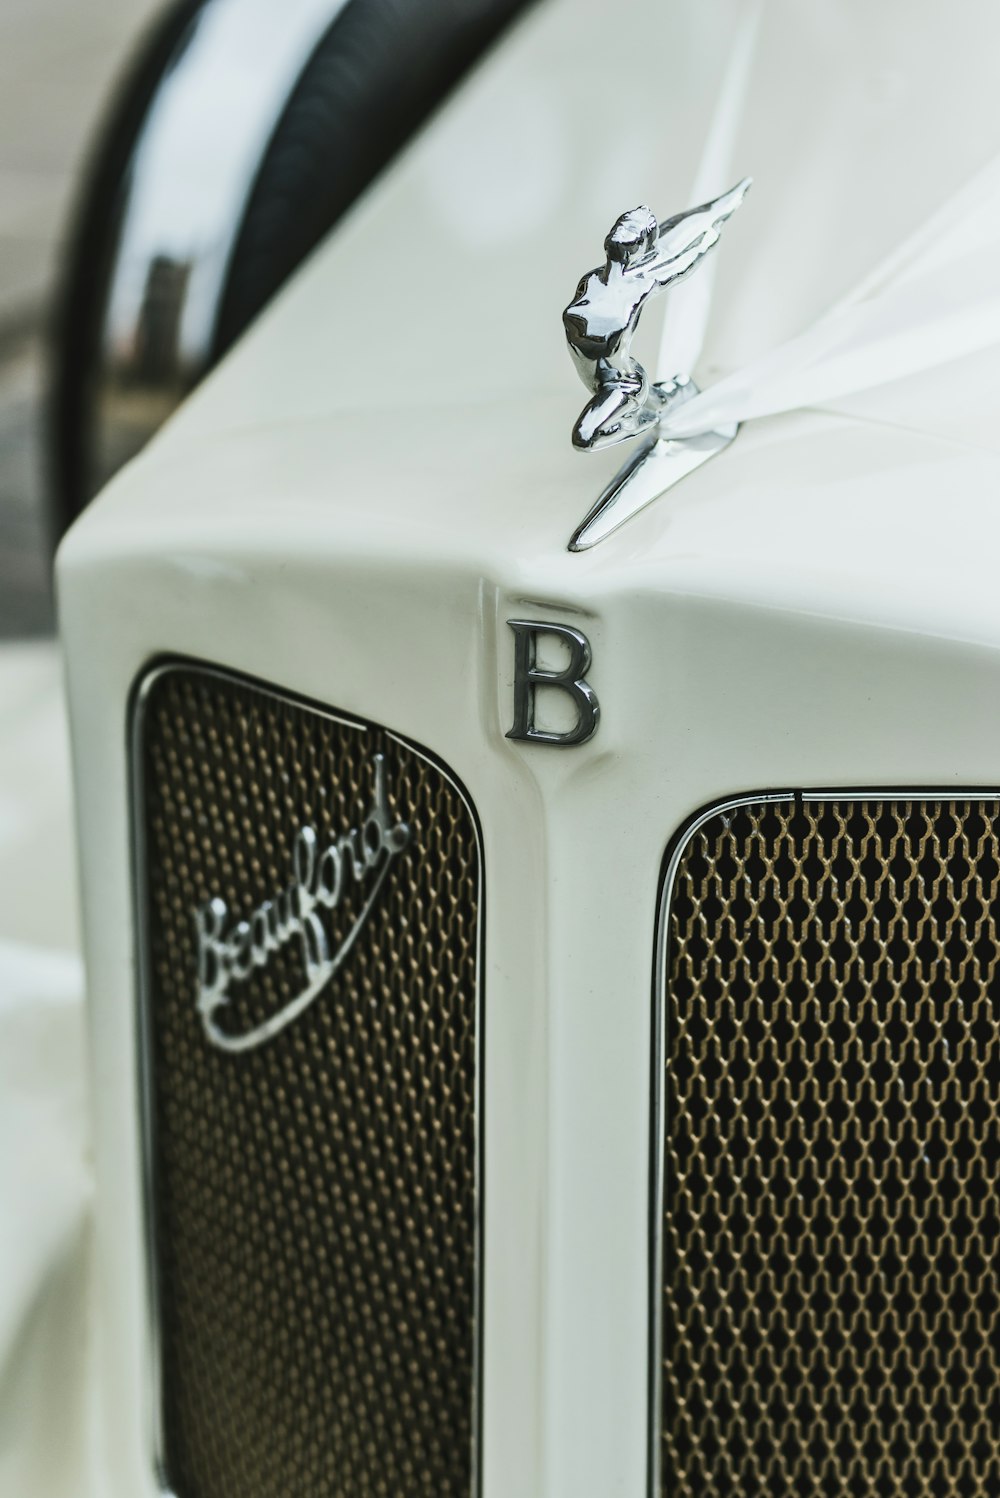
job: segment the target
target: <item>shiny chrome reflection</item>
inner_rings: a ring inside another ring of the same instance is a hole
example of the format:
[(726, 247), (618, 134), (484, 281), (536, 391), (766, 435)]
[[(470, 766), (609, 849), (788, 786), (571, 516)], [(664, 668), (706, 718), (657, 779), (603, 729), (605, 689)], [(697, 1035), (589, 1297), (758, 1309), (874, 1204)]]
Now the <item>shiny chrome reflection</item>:
[(730, 444), (739, 428), (734, 424), (683, 439), (661, 438), (659, 424), (668, 413), (700, 393), (686, 370), (680, 370), (667, 379), (654, 382), (630, 351), (644, 307), (655, 296), (686, 279), (718, 243), (723, 226), (742, 203), (752, 181), (746, 177), (727, 192), (709, 202), (659, 223), (645, 204), (620, 216), (605, 239), (606, 262), (580, 279), (575, 296), (562, 315), (569, 353), (591, 397), (573, 426), (572, 441), (577, 450), (596, 451), (644, 434), (645, 441), (607, 485), (570, 539), (568, 550), (577, 553), (597, 544), (676, 483)]
[(209, 0), (195, 18), (150, 107), (130, 165), (102, 327), (99, 365), (96, 374), (96, 417), (88, 487), (92, 493), (149, 439), (208, 365), (230, 258), (256, 173), (277, 122), (307, 60), (347, 0)]
[[(194, 912), (198, 944), (198, 1009), (207, 1040), (221, 1050), (236, 1054), (254, 1049), (277, 1036), (315, 1001), (343, 966), (369, 918), (392, 861), (412, 843), (411, 828), (402, 820), (393, 821), (388, 798), (384, 755), (373, 755), (374, 794), (369, 811), (356, 826), (322, 846), (316, 827), (301, 826), (293, 843), (291, 882), (256, 906), (248, 918), (232, 921), (226, 901), (216, 894)], [(257, 968), (267, 968), (272, 956), (288, 945), (299, 946), (305, 983), (280, 1009), (252, 1028), (236, 1034), (220, 1025), (216, 1015), (230, 1006), (229, 984), (247, 981)], [(336, 911), (348, 896), (350, 885), (368, 883), (364, 901), (344, 937), (333, 946), (322, 913)]]
[(653, 382), (630, 350), (643, 311), (649, 299), (688, 278), (718, 242), (724, 225), (741, 204), (752, 182), (745, 177), (735, 187), (712, 201), (660, 222), (644, 204), (619, 216), (605, 240), (606, 264), (584, 275), (562, 317), (569, 351), (591, 398), (573, 426), (573, 444), (579, 449), (592, 452), (649, 431), (670, 408), (691, 395), (689, 371), (680, 371), (665, 381)]

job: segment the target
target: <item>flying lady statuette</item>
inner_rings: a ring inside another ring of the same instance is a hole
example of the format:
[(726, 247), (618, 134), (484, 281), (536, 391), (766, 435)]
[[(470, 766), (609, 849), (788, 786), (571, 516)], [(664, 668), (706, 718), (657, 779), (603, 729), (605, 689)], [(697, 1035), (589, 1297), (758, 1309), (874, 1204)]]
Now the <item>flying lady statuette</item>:
[(570, 542), (570, 550), (583, 550), (599, 541), (679, 479), (731, 442), (736, 427), (681, 440), (659, 439), (656, 428), (668, 410), (697, 394), (697, 387), (684, 371), (665, 381), (653, 382), (631, 352), (631, 343), (648, 300), (688, 277), (719, 241), (722, 227), (743, 201), (751, 180), (746, 178), (719, 198), (661, 222), (643, 205), (620, 216), (605, 240), (606, 264), (586, 274), (562, 316), (568, 345), (580, 377), (592, 395), (573, 428), (573, 445), (582, 451), (595, 451), (646, 433), (647, 441), (604, 492)]

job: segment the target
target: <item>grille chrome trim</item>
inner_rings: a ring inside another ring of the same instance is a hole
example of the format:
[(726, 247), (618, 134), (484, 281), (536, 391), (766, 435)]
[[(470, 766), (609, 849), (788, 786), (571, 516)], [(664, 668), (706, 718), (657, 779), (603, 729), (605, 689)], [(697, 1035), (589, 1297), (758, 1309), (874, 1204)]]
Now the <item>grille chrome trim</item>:
[(664, 1083), (666, 1064), (666, 1031), (664, 1020), (668, 955), (667, 935), (672, 896), (681, 862), (688, 846), (701, 828), (716, 816), (748, 805), (789, 803), (795, 799), (791, 790), (728, 797), (702, 810), (682, 827), (668, 848), (660, 892), (655, 945), (651, 1098), (651, 1239), (649, 1305), (650, 1346), (649, 1351), (650, 1412), (649, 1429), (649, 1498), (657, 1498), (661, 1491), (662, 1319), (658, 1312), (662, 1292), (665, 1134)]
[(649, 1339), (649, 1401), (648, 1498), (663, 1498), (662, 1446), (663, 1426), (663, 1289), (666, 1117), (665, 1111), (667, 978), (669, 969), (669, 921), (677, 876), (689, 845), (706, 823), (727, 812), (753, 806), (880, 802), (889, 806), (900, 802), (1000, 803), (1000, 789), (990, 786), (933, 788), (896, 786), (886, 788), (856, 787), (800, 789), (750, 793), (724, 798), (703, 808), (679, 828), (667, 845), (658, 899), (654, 960), (651, 1097)]
[[(145, 827), (145, 781), (142, 750), (145, 715), (153, 689), (166, 675), (190, 671), (221, 683), (245, 687), (278, 704), (295, 706), (340, 726), (366, 734), (373, 725), (242, 673), (192, 658), (172, 657), (151, 663), (137, 677), (128, 700), (126, 734), (130, 808), (137, 1056), (136, 1061), (142, 1177), (140, 1188), (143, 1240), (148, 1440), (153, 1473), (161, 1498), (179, 1498), (168, 1480), (164, 1418), (163, 1343), (160, 1308), (160, 1277), (157, 1252), (156, 1153), (153, 1075), (153, 1038), (149, 1000), (151, 995), (149, 902), (145, 897), (148, 866)], [(475, 833), (478, 862), (475, 962), (475, 1062), (473, 1084), (474, 1142), (473, 1228), (473, 1317), (470, 1498), (480, 1498), (482, 1478), (483, 1275), (484, 1131), (483, 1106), (485, 1021), (484, 959), (485, 925), (485, 855), (482, 827), (473, 801), (460, 780), (431, 752), (383, 725), (381, 733), (439, 773), (459, 797), (468, 814)]]

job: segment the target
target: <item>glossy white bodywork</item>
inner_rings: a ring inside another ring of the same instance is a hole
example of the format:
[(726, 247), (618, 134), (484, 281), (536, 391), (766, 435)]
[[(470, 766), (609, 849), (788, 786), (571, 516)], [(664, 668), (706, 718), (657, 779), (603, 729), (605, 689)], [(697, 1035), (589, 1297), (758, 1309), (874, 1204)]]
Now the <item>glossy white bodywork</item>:
[[(633, 0), (625, 23), (592, 0), (558, 0), (534, 13), (470, 81), (153, 446), (108, 489), (64, 545), (59, 576), (76, 760), (98, 1142), (98, 1346), (92, 1377), (101, 1402), (106, 1498), (152, 1495), (142, 1249), (126, 717), (132, 682), (153, 658), (172, 654), (207, 659), (386, 725), (438, 753), (466, 785), (483, 824), (486, 870), (484, 1498), (641, 1498), (647, 1487), (652, 987), (658, 880), (670, 835), (705, 803), (747, 791), (799, 787), (1000, 786), (999, 457), (990, 447), (982, 367), (949, 369), (932, 434), (819, 411), (748, 425), (730, 448), (592, 551), (570, 555), (565, 543), (621, 456), (579, 457), (568, 442), (578, 395), (558, 315), (617, 212), (644, 197), (670, 212), (685, 202), (733, 7)], [(972, 85), (950, 88), (951, 118), (928, 121), (924, 105), (954, 23), (930, 5), (887, 3), (876, 12), (779, 0), (768, 8), (739, 166), (757, 179), (720, 262), (719, 320), (706, 371), (788, 334), (845, 289), (1000, 146), (995, 104)], [(573, 624), (589, 637), (602, 720), (593, 741), (568, 751), (511, 742), (512, 617)], [(978, 2), (962, 14), (979, 33), (962, 66), (991, 70), (1000, 16)], [(598, 101), (618, 97), (624, 126), (602, 125)]]

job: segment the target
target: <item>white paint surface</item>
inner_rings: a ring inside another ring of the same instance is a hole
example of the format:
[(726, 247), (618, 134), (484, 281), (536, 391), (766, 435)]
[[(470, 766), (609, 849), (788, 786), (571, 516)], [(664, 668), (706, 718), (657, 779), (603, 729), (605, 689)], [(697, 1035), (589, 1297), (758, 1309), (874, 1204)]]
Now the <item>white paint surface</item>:
[[(138, 671), (165, 651), (209, 659), (385, 724), (439, 753), (467, 786), (483, 824), (486, 851), (487, 965), (484, 1498), (642, 1498), (645, 1489), (651, 971), (658, 873), (669, 836), (700, 805), (747, 789), (1000, 785), (999, 458), (983, 446), (995, 420), (996, 357), (954, 367), (923, 430), (813, 412), (763, 422), (599, 547), (574, 557), (564, 544), (619, 458), (574, 455), (567, 438), (580, 395), (562, 345), (559, 313), (620, 209), (647, 196), (662, 213), (681, 206), (701, 142), (731, 5), (634, 0), (620, 26), (596, 0), (555, 0), (530, 17), (362, 203), (210, 381), (71, 533), (60, 566), (78, 779), (98, 1135), (97, 1344), (90, 1379), (103, 1407), (104, 1498), (148, 1498), (154, 1487), (148, 1457), (138, 1150), (133, 976), (125, 736), (126, 699)], [(767, 6), (741, 150), (757, 185), (728, 234), (708, 363), (734, 361), (798, 329), (867, 271), (999, 147), (993, 73), (1000, 12), (976, 0), (962, 14), (978, 45), (952, 48), (954, 14), (924, 0), (866, 6), (775, 0)], [(509, 202), (511, 232), (488, 240), (441, 195), (462, 127), (492, 116), (488, 101), (541, 74), (551, 80), (542, 163), (566, 155), (565, 177), (533, 219), (526, 184), (497, 173), (491, 222)], [(527, 616), (574, 624), (591, 638), (602, 727), (588, 746), (566, 753), (509, 742), (512, 648), (505, 620)]]

